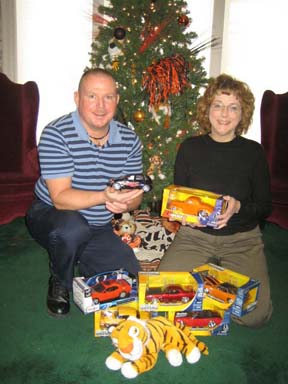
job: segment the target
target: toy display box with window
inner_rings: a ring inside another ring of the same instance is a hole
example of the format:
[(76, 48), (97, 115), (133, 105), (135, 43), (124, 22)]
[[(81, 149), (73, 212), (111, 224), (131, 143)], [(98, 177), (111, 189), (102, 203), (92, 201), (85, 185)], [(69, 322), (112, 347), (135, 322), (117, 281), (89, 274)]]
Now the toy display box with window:
[(209, 226), (216, 227), (217, 223), (217, 216), (225, 212), (227, 204), (221, 195), (207, 191), (179, 186), (173, 184), (165, 188), (163, 192), (161, 215), (175, 221), (182, 221), (183, 217), (185, 217), (187, 223), (195, 223), (199, 222), (200, 224)]
[(94, 314), (94, 333), (95, 337), (103, 337), (110, 336), (111, 331), (113, 327), (115, 327), (125, 320), (130, 316), (138, 318), (142, 320), (146, 320), (151, 318), (151, 312), (138, 311), (138, 301), (129, 302), (112, 307), (110, 307), (104, 310), (96, 311)]
[(204, 290), (203, 309), (210, 309), (213, 307), (225, 310), (231, 307), (231, 314), (237, 317), (240, 317), (252, 311), (256, 307), (258, 298), (260, 282), (245, 275), (221, 267), (211, 263), (209, 263), (194, 269), (193, 272), (197, 272), (203, 279)]
[(73, 299), (76, 304), (85, 315), (96, 311), (103, 310), (115, 305), (137, 301), (137, 282), (135, 277), (128, 272), (122, 269), (120, 270), (115, 270), (102, 273), (93, 276), (89, 278), (79, 277), (75, 277), (73, 280)]
[(198, 273), (182, 272), (166, 272), (139, 272), (138, 277), (138, 303), (140, 311), (160, 312), (198, 310), (202, 310), (203, 292), (203, 281)]
[(231, 307), (226, 310), (220, 309), (215, 306), (210, 306), (212, 308), (198, 311), (171, 312), (167, 312), (167, 318), (174, 323), (179, 323), (186, 326), (190, 328), (193, 334), (199, 336), (224, 336), (228, 335), (229, 331), (229, 327), (231, 315)]

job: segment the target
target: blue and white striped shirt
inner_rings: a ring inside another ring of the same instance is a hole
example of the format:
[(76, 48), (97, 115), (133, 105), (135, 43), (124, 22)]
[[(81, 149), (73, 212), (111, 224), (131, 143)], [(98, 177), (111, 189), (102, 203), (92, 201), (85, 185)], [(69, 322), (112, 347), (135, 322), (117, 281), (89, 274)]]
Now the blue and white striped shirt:
[[(41, 171), (41, 176), (36, 183), (35, 190), (37, 197), (49, 205), (53, 205), (44, 179), (50, 179), (64, 177), (72, 177), (72, 188), (93, 191), (102, 191), (107, 187), (107, 183), (110, 178), (117, 178), (123, 175), (142, 173), (143, 169), (142, 162), (142, 147), (139, 139), (135, 132), (126, 126), (114, 120), (110, 121), (110, 126), (109, 139), (103, 147), (98, 147), (90, 140), (88, 135), (80, 120), (78, 112), (76, 111), (55, 120), (47, 125), (42, 132), (38, 148)], [(88, 220), (89, 224), (100, 226), (104, 225), (110, 221), (113, 214), (105, 208), (105, 205), (99, 205), (78, 211)]]

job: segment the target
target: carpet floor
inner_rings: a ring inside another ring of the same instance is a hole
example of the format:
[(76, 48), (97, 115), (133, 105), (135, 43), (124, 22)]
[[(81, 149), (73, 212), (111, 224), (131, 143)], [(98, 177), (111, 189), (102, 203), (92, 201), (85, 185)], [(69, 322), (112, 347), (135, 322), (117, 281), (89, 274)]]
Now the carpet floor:
[[(93, 334), (93, 315), (84, 315), (72, 304), (71, 314), (63, 320), (56, 320), (48, 316), (46, 310), (46, 297), (48, 274), (48, 262), (46, 254), (30, 237), (25, 226), (24, 219), (20, 218), (9, 224), (0, 226), (0, 322), (1, 326), (0, 347), (0, 384), (66, 384), (127, 383), (127, 379), (121, 376), (120, 372), (112, 372), (105, 367), (105, 359), (114, 350), (109, 338), (95, 338)], [(197, 364), (191, 365), (185, 361), (178, 369), (171, 367), (161, 352), (156, 367), (135, 379), (134, 383), (169, 384), (184, 384), (188, 383), (215, 384), (288, 384), (288, 339), (287, 320), (288, 316), (287, 303), (288, 281), (288, 231), (271, 224), (266, 224), (263, 230), (263, 234), (269, 266), (274, 310), (273, 316), (268, 325), (259, 330), (251, 330), (232, 324), (228, 336), (198, 337), (209, 346), (209, 356), (203, 356)]]

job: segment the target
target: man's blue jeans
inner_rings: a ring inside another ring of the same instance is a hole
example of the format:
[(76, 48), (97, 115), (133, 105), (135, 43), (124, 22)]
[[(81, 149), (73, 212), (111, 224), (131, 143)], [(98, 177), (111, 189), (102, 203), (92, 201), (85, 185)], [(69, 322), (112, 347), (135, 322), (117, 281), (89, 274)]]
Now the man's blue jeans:
[(88, 277), (98, 273), (112, 270), (122, 268), (135, 275), (139, 272), (140, 266), (132, 249), (119, 238), (113, 231), (111, 222), (104, 226), (95, 226), (89, 225), (85, 218), (77, 211), (67, 210), (59, 210), (52, 206), (48, 205), (40, 200), (35, 200), (28, 211), (26, 218), (26, 223), (32, 237), (43, 247), (47, 250), (50, 262), (50, 273), (57, 277), (63, 286), (71, 291), (74, 274), (74, 266), (78, 264), (79, 274), (82, 276)]

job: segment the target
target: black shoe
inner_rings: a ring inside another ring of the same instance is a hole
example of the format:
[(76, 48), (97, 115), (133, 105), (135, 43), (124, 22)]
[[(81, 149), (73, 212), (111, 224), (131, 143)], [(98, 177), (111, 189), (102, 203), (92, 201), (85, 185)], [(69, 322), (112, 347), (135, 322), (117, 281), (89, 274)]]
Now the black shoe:
[(66, 316), (69, 312), (70, 308), (69, 295), (69, 291), (60, 284), (56, 277), (52, 276), (49, 279), (49, 285), (47, 299), (47, 305), (48, 313), (53, 316), (60, 318)]

